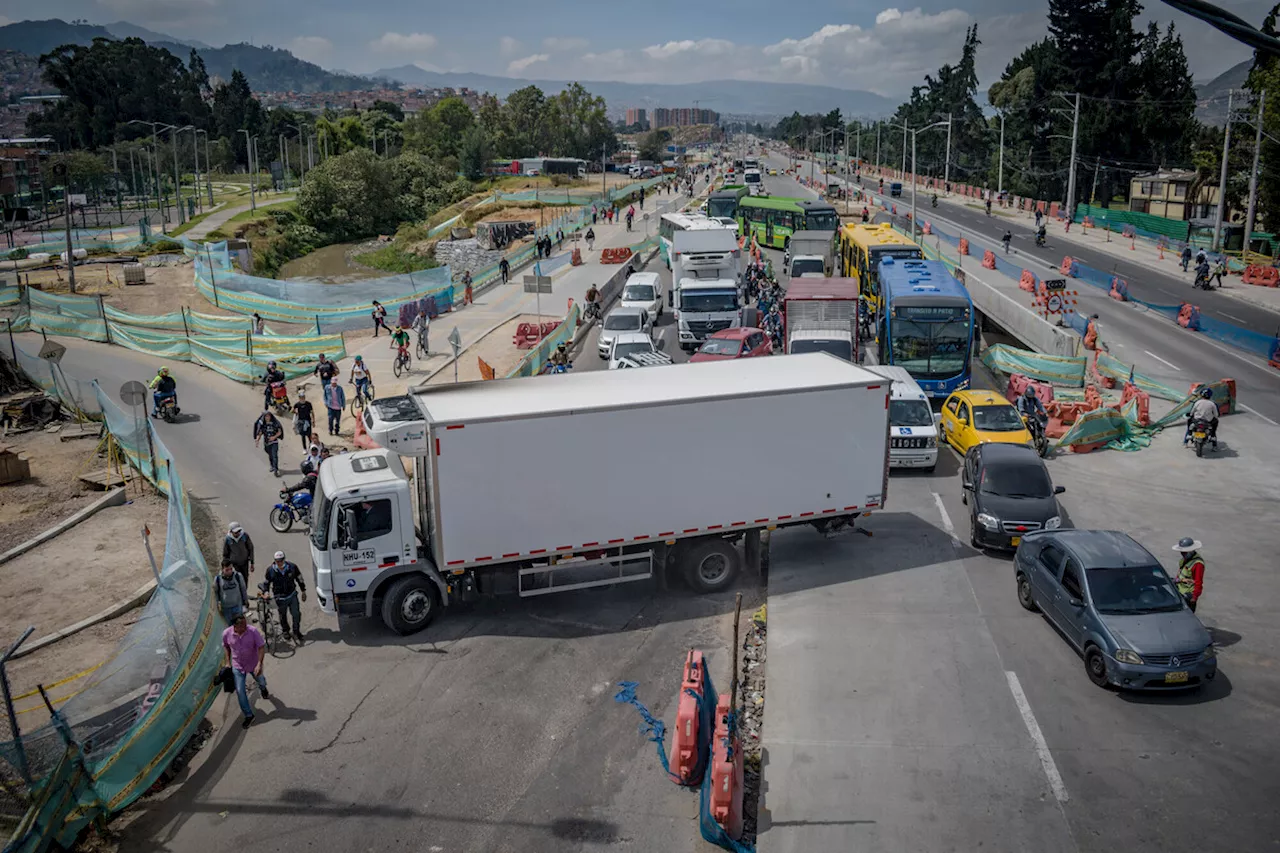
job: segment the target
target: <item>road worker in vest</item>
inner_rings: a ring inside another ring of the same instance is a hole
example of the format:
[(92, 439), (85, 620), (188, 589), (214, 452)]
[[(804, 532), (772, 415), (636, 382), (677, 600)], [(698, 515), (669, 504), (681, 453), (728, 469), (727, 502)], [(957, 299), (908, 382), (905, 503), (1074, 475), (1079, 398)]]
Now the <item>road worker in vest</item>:
[(1178, 591), (1183, 597), (1192, 612), (1196, 611), (1198, 600), (1202, 593), (1205, 568), (1205, 562), (1198, 552), (1202, 546), (1201, 542), (1190, 537), (1184, 537), (1172, 549), (1181, 554), (1178, 570), (1175, 580)]

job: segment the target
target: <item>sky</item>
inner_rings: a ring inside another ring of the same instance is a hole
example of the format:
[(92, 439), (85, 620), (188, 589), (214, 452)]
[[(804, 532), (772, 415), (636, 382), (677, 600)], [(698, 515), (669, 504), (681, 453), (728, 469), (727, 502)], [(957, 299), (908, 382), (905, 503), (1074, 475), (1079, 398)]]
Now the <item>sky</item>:
[[(440, 0), (182, 0), (7, 0), (0, 21), (55, 17), (101, 23), (124, 20), (180, 38), (199, 40), (215, 46), (242, 41), (285, 48), (323, 67), (363, 73), (412, 63), (434, 71), (466, 71), (538, 79), (619, 80), (629, 82), (675, 83), (722, 79), (817, 83), (902, 97), (942, 64), (958, 60), (966, 27), (979, 24), (979, 76), (983, 88), (998, 78), (1009, 60), (1046, 33), (1046, 0), (920, 0), (919, 5), (893, 0), (805, 0), (794, 5), (776, 0), (741, 0), (732, 4), (653, 0), (640, 4), (618, 4), (593, 0), (563, 0), (550, 4), (495, 0), (479, 3), (445, 3)], [(1148, 0), (1144, 19), (1176, 22), (1197, 81), (1206, 81), (1251, 55), (1240, 44), (1156, 0)], [(1258, 25), (1275, 0), (1218, 0), (1221, 6)]]

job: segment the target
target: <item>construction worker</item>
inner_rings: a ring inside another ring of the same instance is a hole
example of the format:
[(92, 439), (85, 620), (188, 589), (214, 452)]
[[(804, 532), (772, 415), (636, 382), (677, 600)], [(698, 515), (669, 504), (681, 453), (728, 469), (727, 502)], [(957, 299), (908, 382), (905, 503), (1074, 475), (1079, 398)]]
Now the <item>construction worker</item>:
[(1203, 543), (1190, 537), (1183, 537), (1172, 549), (1181, 554), (1177, 575), (1175, 580), (1177, 588), (1191, 610), (1195, 613), (1198, 600), (1202, 593), (1205, 568), (1205, 562), (1198, 552)]

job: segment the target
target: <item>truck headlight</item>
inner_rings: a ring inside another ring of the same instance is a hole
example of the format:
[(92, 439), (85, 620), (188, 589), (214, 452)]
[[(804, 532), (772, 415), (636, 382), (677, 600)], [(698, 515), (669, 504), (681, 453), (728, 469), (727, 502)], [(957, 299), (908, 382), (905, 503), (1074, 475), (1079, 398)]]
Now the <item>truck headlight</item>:
[(931, 436), (927, 438), (926, 448), (931, 449), (935, 449), (938, 447), (937, 438), (936, 436)]
[(1047, 520), (1045, 524), (1045, 530), (1055, 530), (1061, 527), (1061, 520), (1060, 516), (1054, 516)]
[(984, 512), (977, 515), (977, 520), (986, 530), (995, 531), (999, 530), (1000, 522), (998, 518)]
[(1127, 664), (1138, 665), (1143, 664), (1143, 659), (1136, 652), (1126, 649), (1120, 649), (1115, 652), (1114, 657), (1118, 662)]

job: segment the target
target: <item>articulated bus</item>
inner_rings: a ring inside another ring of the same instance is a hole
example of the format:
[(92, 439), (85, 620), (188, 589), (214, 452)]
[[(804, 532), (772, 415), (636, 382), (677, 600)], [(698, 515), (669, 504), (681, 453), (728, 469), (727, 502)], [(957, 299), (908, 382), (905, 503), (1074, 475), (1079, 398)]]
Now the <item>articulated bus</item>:
[(712, 192), (708, 198), (706, 214), (711, 218), (738, 218), (738, 206), (741, 199), (749, 194), (749, 189), (744, 185), (725, 185), (719, 190)]
[(857, 277), (861, 283), (861, 294), (866, 297), (871, 308), (878, 311), (880, 306), (880, 286), (878, 275), (880, 261), (885, 258), (893, 258), (901, 260), (923, 259), (922, 249), (905, 235), (895, 230), (889, 222), (875, 224), (850, 223), (842, 227), (839, 239), (839, 250), (841, 275), (848, 277)]
[(659, 224), (658, 231), (661, 255), (670, 271), (671, 267), (672, 235), (677, 232), (688, 230), (705, 230), (725, 228), (725, 224), (716, 221), (698, 213), (685, 213), (673, 212), (662, 215)]
[(834, 237), (840, 226), (838, 212), (829, 202), (765, 196), (746, 196), (739, 201), (737, 216), (741, 234), (753, 236), (759, 245), (775, 248), (785, 248), (793, 231), (805, 231), (827, 232)]
[(970, 386), (970, 361), (974, 331), (974, 311), (968, 291), (949, 271), (943, 262), (884, 257), (880, 262), (878, 273), (886, 308), (878, 315), (877, 339), (879, 364), (903, 366), (930, 397), (944, 398), (952, 392)]

